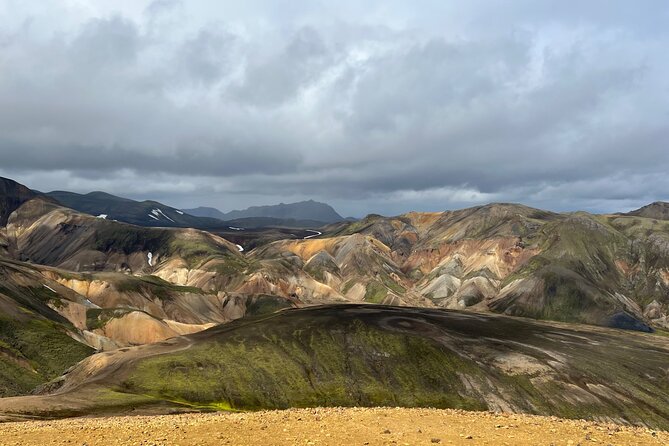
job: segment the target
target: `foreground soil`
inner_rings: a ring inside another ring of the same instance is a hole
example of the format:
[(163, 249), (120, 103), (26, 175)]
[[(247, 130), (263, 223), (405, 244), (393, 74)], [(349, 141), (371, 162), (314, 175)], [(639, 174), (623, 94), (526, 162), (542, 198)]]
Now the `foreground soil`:
[(429, 444), (468, 445), (669, 445), (669, 433), (641, 428), (624, 427), (608, 423), (597, 423), (545, 417), (468, 412), (452, 410), (381, 408), (321, 408), (241, 413), (191, 414), (94, 418), (80, 418), (51, 421), (31, 421), (0, 424), (0, 444), (4, 446), (66, 444), (94, 446), (101, 445), (323, 445), (425, 445)]

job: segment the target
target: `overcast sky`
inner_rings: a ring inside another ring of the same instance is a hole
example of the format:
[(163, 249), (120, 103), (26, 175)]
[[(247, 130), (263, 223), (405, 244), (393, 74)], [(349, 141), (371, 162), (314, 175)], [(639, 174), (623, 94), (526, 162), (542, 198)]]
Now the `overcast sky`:
[(39, 190), (104, 191), (137, 199), (155, 199), (177, 207), (213, 206), (223, 210), (311, 198), (331, 203), (342, 215), (395, 214), (411, 210), (443, 210), (496, 201), (514, 201), (554, 210), (619, 211), (669, 197), (669, 1), (469, 0), (465, 1), (171, 0), (0, 0), (0, 173)]

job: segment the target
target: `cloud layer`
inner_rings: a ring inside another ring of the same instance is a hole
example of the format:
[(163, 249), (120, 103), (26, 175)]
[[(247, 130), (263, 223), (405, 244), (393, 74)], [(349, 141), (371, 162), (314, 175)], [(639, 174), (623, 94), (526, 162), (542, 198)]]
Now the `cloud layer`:
[(623, 2), (591, 1), (581, 5), (557, 1), (463, 2), (362, 2), (274, 1), (53, 1), (34, 7), (18, 1), (0, 1), (0, 173), (40, 189), (103, 190), (130, 197), (160, 199), (177, 206), (214, 205), (224, 210), (307, 197), (331, 202), (344, 214), (397, 213), (412, 210), (439, 210), (492, 201), (517, 201), (552, 209), (622, 210), (669, 196), (669, 64), (667, 58), (669, 7), (665, 1)]

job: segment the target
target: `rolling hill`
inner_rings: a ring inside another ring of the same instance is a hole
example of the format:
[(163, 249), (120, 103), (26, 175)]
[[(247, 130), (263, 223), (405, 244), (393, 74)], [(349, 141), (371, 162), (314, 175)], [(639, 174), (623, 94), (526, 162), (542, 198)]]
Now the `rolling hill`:
[(195, 334), (160, 343), (96, 355), (82, 362), (51, 387), (59, 386), (55, 394), (19, 399), (0, 400), (0, 413), (6, 417), (70, 414), (118, 413), (151, 411), (231, 409), (236, 410), (325, 406), (386, 406), (460, 408), (470, 410), (499, 410), (641, 424), (657, 428), (669, 428), (669, 385), (666, 379), (666, 365), (669, 361), (669, 346), (662, 337), (581, 326), (569, 326), (535, 322), (525, 319), (451, 311), (364, 305), (338, 305), (284, 311), (260, 317), (242, 319)]

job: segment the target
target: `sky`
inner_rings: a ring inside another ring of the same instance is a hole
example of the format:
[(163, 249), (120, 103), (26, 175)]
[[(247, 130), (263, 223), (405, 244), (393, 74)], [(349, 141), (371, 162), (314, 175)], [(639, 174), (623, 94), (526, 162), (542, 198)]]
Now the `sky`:
[(483, 0), (454, 1), (190, 0), (0, 0), (0, 174), (39, 190), (104, 191), (135, 199), (154, 199), (176, 207), (213, 206), (225, 211), (256, 205), (314, 199), (332, 204), (343, 216), (446, 210), (493, 202), (516, 202), (551, 210), (626, 211), (657, 200), (669, 200), (669, 2), (662, 0), (615, 1)]

